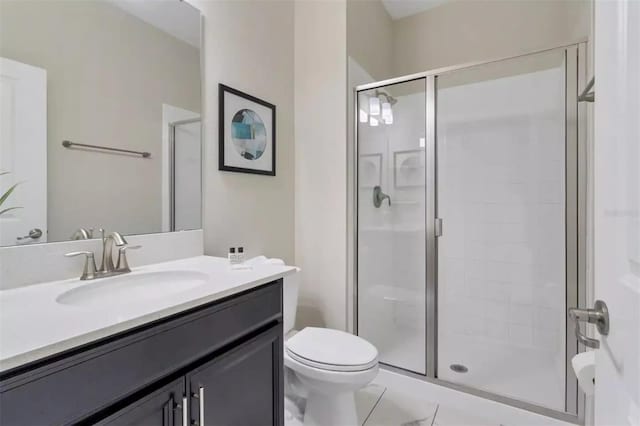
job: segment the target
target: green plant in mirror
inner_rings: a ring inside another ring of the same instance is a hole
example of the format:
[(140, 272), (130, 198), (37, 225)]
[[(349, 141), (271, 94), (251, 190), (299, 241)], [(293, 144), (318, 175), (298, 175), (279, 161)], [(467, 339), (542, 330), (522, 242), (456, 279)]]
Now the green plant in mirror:
[[(13, 207), (3, 208), (3, 206), (11, 194), (19, 184), (20, 183), (17, 183), (13, 185), (6, 191), (1, 195), (0, 196), (0, 216), (8, 212), (9, 211), (22, 208), (23, 207)], [(4, 175), (9, 174), (9, 172), (0, 172), (0, 176)]]

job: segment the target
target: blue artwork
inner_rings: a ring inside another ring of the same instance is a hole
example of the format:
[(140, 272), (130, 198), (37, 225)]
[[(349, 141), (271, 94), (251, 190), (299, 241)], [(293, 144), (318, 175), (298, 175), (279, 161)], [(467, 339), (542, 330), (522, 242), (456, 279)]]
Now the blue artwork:
[(256, 174), (272, 176), (276, 176), (276, 106), (270, 103), (219, 83), (219, 152), (218, 158), (219, 170), (231, 172)]
[(248, 160), (255, 160), (261, 157), (266, 149), (267, 139), (267, 135), (265, 126), (262, 120), (258, 114), (252, 110), (248, 109), (241, 109), (233, 115), (232, 124), (232, 138), (235, 149), (242, 157)]

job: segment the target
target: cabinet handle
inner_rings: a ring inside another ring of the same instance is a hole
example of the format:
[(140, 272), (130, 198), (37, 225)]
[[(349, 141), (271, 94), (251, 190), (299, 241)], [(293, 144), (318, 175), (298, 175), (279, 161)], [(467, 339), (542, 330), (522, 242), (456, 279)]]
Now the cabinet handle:
[(199, 386), (198, 393), (191, 393), (191, 396), (196, 399), (198, 399), (199, 417), (198, 422), (192, 421), (191, 426), (204, 426), (204, 420), (205, 416), (204, 411), (204, 386)]
[(199, 389), (199, 422), (201, 426), (205, 426), (204, 400), (204, 386), (200, 386)]
[(182, 426), (188, 426), (189, 421), (188, 416), (188, 411), (187, 406), (188, 400), (186, 396), (187, 395), (183, 395), (182, 402)]

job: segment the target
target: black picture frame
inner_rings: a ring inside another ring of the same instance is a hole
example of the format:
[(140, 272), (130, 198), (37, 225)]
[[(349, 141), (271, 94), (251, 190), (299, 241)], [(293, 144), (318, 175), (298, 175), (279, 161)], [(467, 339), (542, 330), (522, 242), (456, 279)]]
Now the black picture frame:
[[(272, 176), (276, 176), (276, 106), (266, 101), (220, 83), (218, 92), (219, 98), (219, 120), (218, 124), (219, 128), (219, 170), (223, 171), (254, 174)], [(243, 98), (249, 101), (270, 109), (272, 114), (271, 119), (271, 170), (254, 169), (242, 167), (232, 166), (225, 164), (225, 105), (226, 107), (225, 96), (228, 93)]]

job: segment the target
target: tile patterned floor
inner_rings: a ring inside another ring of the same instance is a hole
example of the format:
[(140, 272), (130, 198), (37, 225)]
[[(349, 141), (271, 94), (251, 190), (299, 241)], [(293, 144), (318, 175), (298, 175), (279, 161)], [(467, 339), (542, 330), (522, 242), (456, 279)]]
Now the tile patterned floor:
[[(449, 408), (404, 392), (400, 390), (392, 389), (374, 382), (356, 393), (356, 409), (360, 426), (481, 426), (498, 426), (498, 424), (477, 418), (457, 409)], [(302, 414), (299, 408), (303, 403), (294, 404), (292, 400), (287, 400), (286, 406), (286, 426), (302, 426)]]
[(356, 404), (359, 422), (363, 426), (472, 426), (499, 426), (499, 424), (474, 416), (459, 409), (445, 406), (405, 392), (401, 390), (388, 388), (374, 382), (356, 394)]
[[(359, 426), (533, 426), (575, 426), (570, 423), (517, 408), (434, 384), (381, 369), (374, 382), (357, 392), (355, 398), (357, 415)], [(303, 426), (304, 398), (295, 397), (285, 402), (286, 414), (285, 426)], [(348, 426), (339, 424), (334, 426)]]

